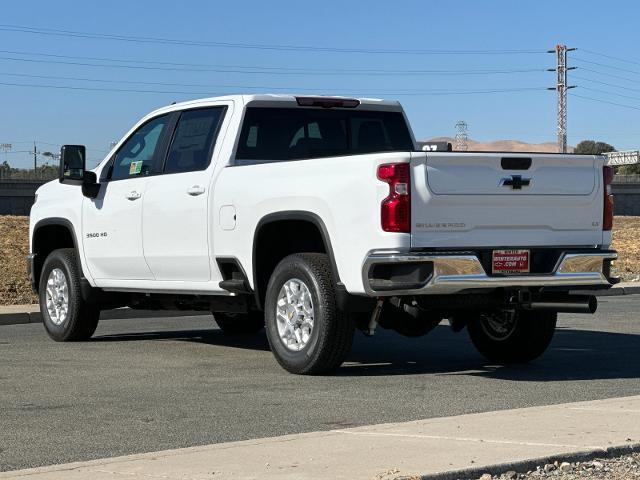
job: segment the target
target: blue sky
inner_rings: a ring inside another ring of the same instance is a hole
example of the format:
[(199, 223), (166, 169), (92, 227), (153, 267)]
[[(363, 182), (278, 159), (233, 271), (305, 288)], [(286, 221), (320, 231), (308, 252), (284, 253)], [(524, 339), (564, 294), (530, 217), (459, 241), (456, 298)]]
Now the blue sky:
[[(570, 54), (569, 64), (580, 68), (570, 74), (570, 83), (580, 86), (570, 92), (568, 125), (570, 145), (586, 138), (602, 139), (621, 149), (640, 148), (640, 2), (628, 1), (399, 1), (330, 1), (309, 3), (297, 1), (127, 1), (92, 2), (28, 1), (3, 3), (0, 30), (0, 143), (12, 143), (14, 153), (0, 153), (0, 158), (20, 167), (32, 165), (31, 157), (23, 153), (37, 139), (39, 149), (56, 151), (61, 143), (86, 143), (93, 164), (104, 156), (111, 141), (117, 140), (137, 119), (153, 109), (175, 101), (227, 93), (287, 91), (358, 94), (399, 99), (404, 104), (418, 139), (454, 134), (457, 120), (468, 122), (470, 137), (478, 140), (517, 139), (533, 142), (555, 141), (556, 95), (543, 89), (554, 84), (554, 73), (543, 70), (555, 65), (555, 55), (542, 53), (560, 42), (579, 49)], [(183, 41), (179, 44), (112, 40), (25, 32), (23, 27), (137, 37), (157, 37)], [(313, 47), (308, 49), (264, 48), (271, 45)], [(116, 89), (152, 91), (156, 93), (112, 91)], [(204, 45), (187, 45), (188, 41), (216, 43)], [(477, 93), (508, 88), (518, 91)], [(494, 51), (517, 50), (512, 55)], [(116, 59), (120, 62), (79, 57)], [(180, 67), (169, 63), (193, 64)], [(52, 88), (39, 85), (77, 88)]]

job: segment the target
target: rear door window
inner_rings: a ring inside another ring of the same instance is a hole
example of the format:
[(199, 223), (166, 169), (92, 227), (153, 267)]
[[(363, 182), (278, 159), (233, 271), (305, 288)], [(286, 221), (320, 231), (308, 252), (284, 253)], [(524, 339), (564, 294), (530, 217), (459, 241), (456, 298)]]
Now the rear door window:
[(403, 115), (399, 112), (328, 110), (312, 108), (271, 108), (249, 107), (246, 111), (236, 155), (236, 160), (267, 161), (291, 160), (392, 151), (413, 151), (413, 143)]
[(213, 107), (208, 108), (184, 111), (180, 117), (165, 162), (164, 173), (176, 173), (201, 170), (205, 170), (210, 163), (217, 135), (226, 107)]

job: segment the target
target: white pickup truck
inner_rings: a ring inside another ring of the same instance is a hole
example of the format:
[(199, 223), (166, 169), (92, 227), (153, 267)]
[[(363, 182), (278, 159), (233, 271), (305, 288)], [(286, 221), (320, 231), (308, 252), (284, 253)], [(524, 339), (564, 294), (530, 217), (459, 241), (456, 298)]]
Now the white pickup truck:
[(174, 104), (147, 115), (133, 127), (94, 170), (85, 170), (85, 147), (69, 144), (62, 148), (59, 180), (41, 186), (31, 212), (29, 270), (34, 289), (38, 292), (46, 331), (56, 341), (85, 340), (94, 334), (101, 309), (118, 307), (210, 310), (225, 334), (253, 334), (265, 327), (275, 359), (288, 371), (307, 375), (337, 368), (347, 357), (356, 328), (371, 336), (379, 325), (412, 337), (425, 334), (446, 318), (455, 332), (466, 327), (477, 349), (494, 362), (526, 362), (542, 354), (552, 339), (558, 312), (594, 312), (597, 304), (594, 296), (571, 292), (609, 288), (616, 280), (610, 276), (613, 202), (609, 187), (613, 173), (601, 156), (514, 153), (420, 152), (399, 102), (383, 100), (279, 95), (237, 95)]

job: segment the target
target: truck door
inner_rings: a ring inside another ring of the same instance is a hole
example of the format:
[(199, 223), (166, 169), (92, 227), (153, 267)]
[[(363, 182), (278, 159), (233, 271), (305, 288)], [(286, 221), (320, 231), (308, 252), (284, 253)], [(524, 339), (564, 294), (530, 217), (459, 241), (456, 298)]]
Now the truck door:
[(220, 275), (209, 254), (212, 243), (211, 232), (212, 219), (217, 215), (210, 211), (211, 186), (214, 167), (214, 152), (219, 131), (228, 105), (194, 109), (181, 112), (168, 148), (161, 175), (149, 178), (143, 204), (143, 245), (146, 261), (157, 281), (181, 281), (204, 282), (219, 280)]
[(157, 172), (159, 160), (166, 147), (166, 136), (172, 121), (172, 115), (164, 115), (150, 120), (138, 128), (122, 145), (101, 174), (99, 195), (94, 199), (84, 199), (83, 208), (82, 234), (86, 261), (91, 274), (99, 285), (101, 279), (147, 280), (154, 278), (144, 258), (142, 236), (142, 206), (150, 175)]

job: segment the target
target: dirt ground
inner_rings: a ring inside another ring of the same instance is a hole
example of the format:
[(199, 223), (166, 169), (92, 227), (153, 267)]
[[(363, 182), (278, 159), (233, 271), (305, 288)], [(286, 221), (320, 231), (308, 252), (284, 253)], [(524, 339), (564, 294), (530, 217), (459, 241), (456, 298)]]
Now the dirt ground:
[(0, 305), (26, 304), (37, 303), (37, 299), (29, 284), (26, 268), (26, 256), (28, 252), (28, 217), (20, 216), (0, 216)]
[[(37, 303), (37, 299), (31, 290), (26, 274), (26, 262), (25, 258), (28, 253), (28, 217), (14, 216), (0, 216), (0, 305), (7, 305)], [(624, 281), (640, 281), (640, 217), (624, 216), (615, 217), (613, 248), (618, 250), (620, 257), (616, 262), (615, 271), (622, 276)]]
[(615, 263), (614, 271), (622, 277), (623, 281), (640, 281), (640, 216), (619, 216), (614, 218), (613, 244), (613, 248), (617, 250), (619, 254), (619, 258)]

